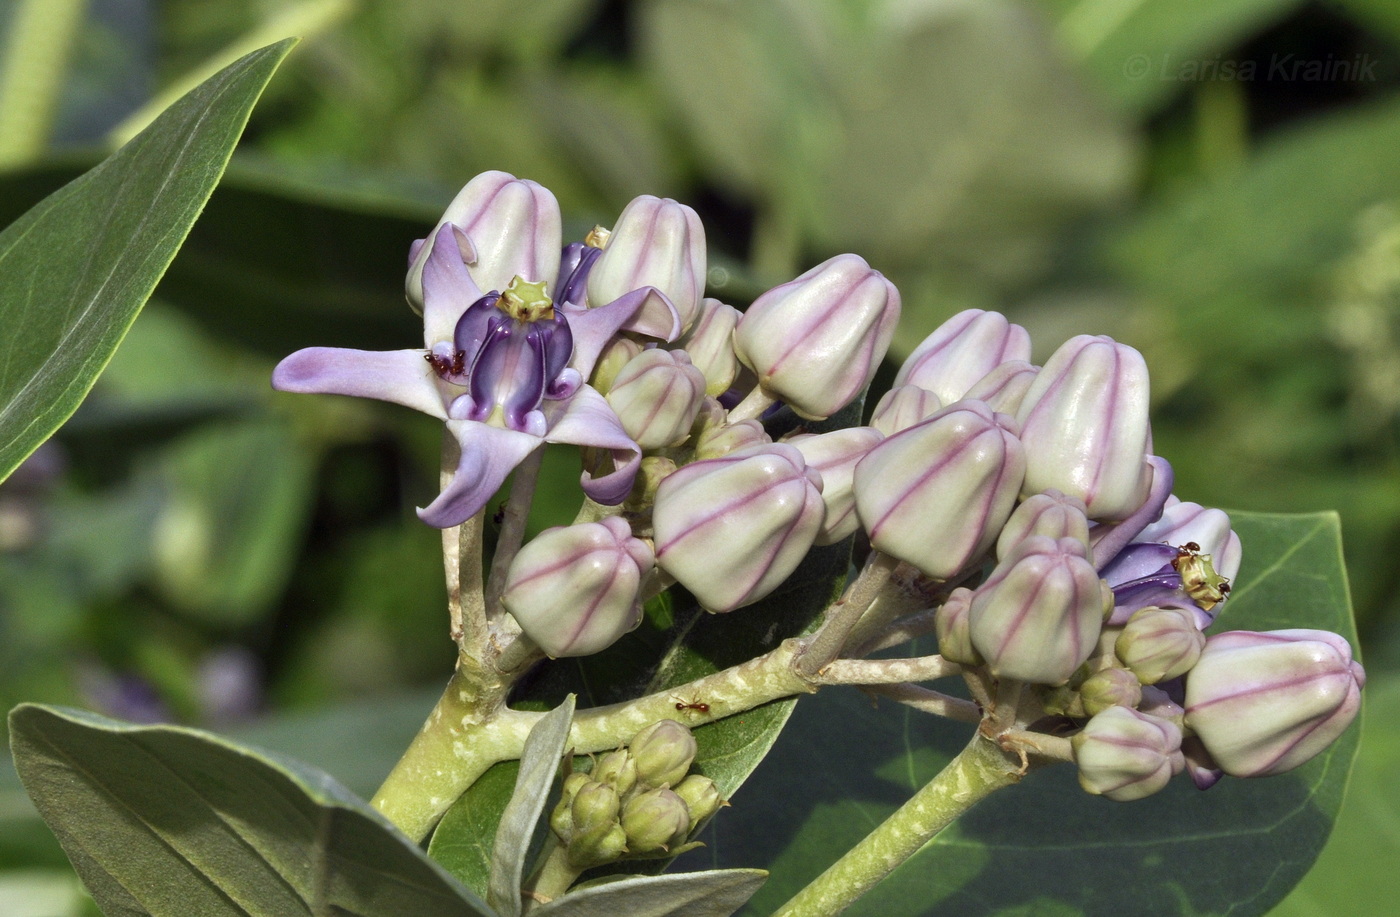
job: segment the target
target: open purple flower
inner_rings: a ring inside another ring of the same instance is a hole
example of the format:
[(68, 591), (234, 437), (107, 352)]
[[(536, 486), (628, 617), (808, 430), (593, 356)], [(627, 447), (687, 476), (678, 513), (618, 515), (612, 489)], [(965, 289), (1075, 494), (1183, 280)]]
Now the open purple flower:
[(595, 478), (585, 469), (581, 486), (593, 500), (616, 505), (629, 493), (642, 453), (601, 395), (584, 383), (604, 345), (623, 326), (669, 340), (679, 334), (679, 318), (666, 298), (650, 287), (635, 290), (596, 310), (549, 297), (547, 290), (576, 290), (593, 259), (564, 258), (565, 277), (513, 278), (504, 290), (481, 291), (469, 270), (476, 249), (464, 230), (448, 221), (437, 230), (422, 275), (425, 348), (380, 352), (321, 347), (306, 348), (283, 359), (273, 372), (273, 387), (281, 391), (341, 394), (389, 401), (411, 407), (444, 421), (461, 449), (455, 476), (432, 503), (418, 513), (426, 523), (446, 529), (477, 514), (518, 464), (545, 442), (566, 443), (610, 451), (615, 470)]

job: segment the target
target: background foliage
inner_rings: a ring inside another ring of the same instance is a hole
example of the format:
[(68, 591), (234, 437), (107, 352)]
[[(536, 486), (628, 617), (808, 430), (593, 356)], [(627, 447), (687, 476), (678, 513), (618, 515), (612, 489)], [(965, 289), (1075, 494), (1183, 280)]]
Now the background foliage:
[[(1340, 510), (1370, 687), (1357, 779), (1322, 864), (1279, 913), (1378, 913), (1400, 843), (1392, 770), (1399, 739), (1400, 604), (1392, 555), (1400, 544), (1400, 159), (1400, 17), (1388, 0), (1305, 3), (1294, 0), (987, 0), (973, 4), (878, 0), (686, 0), (489, 2), (89, 0), (60, 88), (58, 114), (37, 151), (0, 150), (0, 219), (8, 222), (101, 157), (148, 103), (246, 45), (306, 34), (257, 109), (236, 159), (147, 308), (74, 419), (0, 488), (0, 700), (68, 702), (139, 722), (160, 719), (253, 733), (371, 792), (420, 719), (450, 663), (436, 535), (411, 515), (435, 491), (436, 429), (406, 412), (338, 399), (272, 396), (265, 381), (276, 358), (309, 343), (389, 348), (417, 338), (399, 287), (405, 249), (470, 174), (496, 167), (546, 183), (581, 229), (610, 221), (632, 195), (649, 191), (696, 203), (710, 233), (710, 294), (737, 303), (836, 251), (858, 250), (901, 286), (907, 314), (896, 345), (904, 353), (941, 318), (971, 304), (1008, 311), (1045, 349), (1088, 327), (1142, 348), (1153, 370), (1157, 448), (1176, 465), (1179, 494), (1242, 510)], [(8, 775), (0, 788), (0, 909), (15, 916), (82, 912), (68, 866)], [(569, 509), (546, 498), (574, 481), (568, 458), (548, 462), (536, 528)], [(1293, 65), (1331, 61), (1331, 77), (1308, 80)], [(14, 3), (0, 6), (0, 30), (13, 28)]]

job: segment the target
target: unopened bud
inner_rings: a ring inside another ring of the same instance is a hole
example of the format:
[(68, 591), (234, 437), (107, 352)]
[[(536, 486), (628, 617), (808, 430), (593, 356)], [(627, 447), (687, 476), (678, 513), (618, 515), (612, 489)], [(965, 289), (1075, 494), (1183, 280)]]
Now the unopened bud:
[(871, 418), (871, 426), (887, 436), (916, 425), (930, 418), (942, 408), (943, 404), (935, 393), (914, 385), (903, 385), (891, 389), (880, 399)]
[(664, 851), (684, 842), (689, 833), (691, 820), (686, 804), (676, 793), (668, 789), (658, 788), (635, 795), (623, 807), (621, 823), (626, 834), (629, 853), (642, 855)]
[(935, 613), (935, 626), (939, 654), (948, 661), (970, 666), (981, 665), (984, 660), (972, 645), (969, 626), (969, 611), (973, 594), (971, 589), (960, 587), (953, 591)]
[(833, 544), (853, 534), (860, 525), (856, 515), (853, 488), (854, 469), (858, 463), (884, 437), (872, 427), (850, 427), (822, 434), (796, 436), (786, 440), (801, 452), (808, 467), (816, 470), (820, 474), (823, 485), (821, 493), (826, 509), (822, 527), (814, 543), (818, 545)]
[(1025, 460), (1012, 418), (994, 413), (981, 403), (964, 401), (950, 405), (925, 422), (884, 439), (857, 466), (854, 479), (857, 513), (875, 548), (914, 565), (927, 575), (945, 580), (962, 570), (989, 548), (1013, 508), (1025, 468)]
[(673, 787), (679, 784), (688, 773), (697, 751), (695, 739), (688, 728), (675, 720), (665, 719), (647, 727), (635, 735), (628, 746), (635, 764), (638, 783), (645, 787)]
[(1079, 772), (1079, 782), (1087, 792), (1118, 801), (1130, 801), (1146, 797), (1162, 789), (1174, 774), (1185, 766), (1181, 751), (1182, 733), (1176, 725), (1122, 706), (1113, 706), (1095, 715), (1071, 742)]
[(995, 676), (1054, 686), (1065, 682), (1095, 649), (1106, 608), (1111, 606), (1111, 590), (1100, 580), (1081, 543), (1071, 538), (1052, 539), (1046, 536), (1031, 536), (1021, 541), (1016, 550), (1001, 561), (985, 583), (974, 594), (970, 611), (971, 641)]
[(697, 318), (688, 331), (675, 342), (675, 347), (687, 351), (694, 365), (702, 372), (706, 381), (706, 394), (717, 397), (727, 391), (738, 374), (739, 364), (733, 345), (733, 333), (742, 312), (713, 298), (706, 298), (701, 301)]
[(553, 658), (589, 655), (605, 649), (640, 621), (638, 595), (641, 579), (653, 566), (653, 554), (647, 543), (632, 537), (629, 525), (615, 515), (598, 522), (547, 529), (524, 546), (512, 561), (502, 596), (502, 604), (520, 625), (523, 631)]
[(1115, 643), (1115, 655), (1145, 684), (1153, 684), (1185, 674), (1196, 664), (1206, 643), (1206, 637), (1199, 629), (1194, 615), (1186, 609), (1148, 607), (1135, 612), (1129, 619)]
[(677, 470), (677, 464), (672, 460), (662, 456), (650, 455), (642, 458), (632, 490), (624, 503), (624, 510), (635, 512), (649, 510), (654, 503), (657, 490), (664, 479)]
[(695, 321), (703, 291), (706, 269), (706, 247), (703, 226), (694, 210), (673, 200), (643, 194), (630, 202), (619, 217), (601, 255), (593, 266), (587, 280), (587, 301), (592, 308), (605, 305), (636, 289), (649, 286), (657, 289), (671, 301), (680, 317), (683, 329)]
[(857, 255), (847, 254), (833, 257), (795, 279), (763, 293), (740, 318), (735, 334), (735, 349), (740, 360), (757, 374), (762, 390), (786, 402), (798, 415), (808, 419), (825, 419), (847, 404), (868, 385), (885, 354), (900, 314), (900, 297), (894, 286)]
[(694, 446), (697, 459), (709, 459), (727, 456), (739, 450), (768, 445), (773, 442), (758, 420), (746, 420), (736, 423), (721, 422), (707, 426), (695, 440)]
[(1113, 706), (1136, 707), (1140, 703), (1142, 695), (1142, 686), (1132, 672), (1122, 668), (1110, 667), (1099, 671), (1085, 679), (1079, 690), (1082, 706), (1087, 715), (1092, 716)]
[(573, 832), (572, 805), (577, 792), (591, 781), (590, 774), (579, 772), (572, 772), (563, 781), (560, 798), (551, 813), (550, 822), (551, 828), (561, 842), (567, 844)]
[(1080, 335), (1065, 343), (1049, 360), (1033, 382), (1017, 414), (1026, 451), (1027, 469), (1023, 491), (1025, 495), (1055, 489), (1084, 500), (1090, 518), (1101, 521), (1125, 519), (1145, 501), (1153, 475), (1146, 460), (1150, 434), (1148, 419), (1149, 384), (1146, 363), (1136, 350), (1106, 337)]
[(969, 309), (954, 315), (919, 344), (904, 362), (895, 379), (895, 386), (912, 384), (933, 392), (946, 404), (963, 399), (972, 387), (999, 365), (1010, 360), (1024, 361), (1030, 359), (1031, 345), (1029, 335), (1023, 327), (1010, 323), (1002, 314), (975, 309)]
[(606, 397), (630, 437), (646, 451), (678, 444), (686, 439), (705, 396), (705, 379), (683, 350), (642, 350), (616, 374)]
[(685, 465), (660, 483), (653, 513), (654, 538), (658, 565), (693, 593), (704, 608), (724, 613), (762, 598), (792, 573), (807, 553), (820, 530), (825, 513), (819, 474), (807, 468), (800, 452), (794, 446), (775, 444)]
[(1366, 673), (1353, 659), (1349, 644), (1337, 634), (1318, 630), (1295, 629), (1260, 633), (1237, 631), (1210, 636), (1198, 661), (1186, 676), (1186, 725), (1195, 732), (1221, 770), (1234, 776), (1263, 776), (1285, 772), (1313, 758), (1340, 736), (1357, 714)]
[(608, 394), (618, 373), (635, 357), (642, 352), (642, 345), (630, 338), (616, 337), (604, 348), (594, 366), (590, 384), (603, 395)]
[(619, 795), (611, 786), (591, 780), (578, 789), (571, 807), (571, 831), (566, 847), (567, 860), (577, 868), (588, 868), (614, 861), (627, 850), (627, 837), (620, 823), (621, 803)]
[(996, 553), (998, 558), (1004, 557), (1023, 539), (1031, 535), (1043, 535), (1055, 538), (1070, 537), (1084, 544), (1086, 551), (1090, 549), (1088, 523), (1083, 502), (1075, 497), (1068, 497), (1058, 491), (1052, 490), (1045, 493), (1030, 496), (1015, 509), (1002, 529), (997, 541)]
[(968, 400), (979, 400), (989, 405), (994, 411), (1016, 415), (1040, 369), (1026, 361), (1014, 360), (998, 365), (971, 388), (964, 397)]
[(592, 779), (613, 787), (620, 796), (626, 796), (637, 783), (637, 771), (636, 764), (631, 755), (626, 749), (617, 749), (601, 757), (589, 775)]
[(706, 820), (725, 804), (713, 780), (698, 774), (691, 774), (674, 787), (675, 794), (685, 802), (689, 814), (691, 826)]

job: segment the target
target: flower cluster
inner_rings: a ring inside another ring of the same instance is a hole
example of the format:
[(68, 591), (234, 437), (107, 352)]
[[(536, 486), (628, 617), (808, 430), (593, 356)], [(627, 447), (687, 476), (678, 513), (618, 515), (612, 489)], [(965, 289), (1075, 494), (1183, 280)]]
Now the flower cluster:
[[(311, 347), (284, 359), (273, 378), (278, 389), (363, 395), (408, 405), (443, 420), (460, 456), (450, 481), (421, 515), (434, 526), (454, 526), (478, 514), (512, 469), (546, 441), (584, 446), (582, 488), (592, 501), (575, 525), (548, 530), (513, 557), (500, 604), (543, 652), (556, 657), (597, 653), (636, 625), (647, 593), (678, 582), (709, 612), (730, 613), (775, 591), (813, 547), (860, 535), (899, 573), (894, 581), (934, 623), (942, 656), (983, 687), (980, 703), (1014, 696), (1016, 716), (997, 725), (1000, 735), (1068, 735), (1084, 788), (1120, 800), (1148, 795), (1184, 769), (1203, 787), (1223, 773), (1250, 777), (1288, 770), (1324, 749), (1356, 715), (1364, 674), (1341, 637), (1318, 631), (1204, 633), (1226, 603), (1242, 550), (1226, 514), (1175, 497), (1170, 464), (1152, 453), (1147, 365), (1137, 350), (1104, 336), (1074, 336), (1036, 367), (1028, 333), (999, 314), (972, 309), (951, 317), (911, 353), (865, 426), (811, 434), (804, 425), (775, 442), (764, 422), (785, 412), (814, 423), (841, 411), (867, 388), (889, 345), (902, 306), (897, 288), (855, 254), (838, 255), (758, 297), (744, 312), (704, 295), (705, 240), (695, 211), (673, 201), (642, 196), (627, 206), (614, 227), (562, 248), (557, 204), (546, 189), (501, 173), (486, 173), (466, 186), (433, 232), (411, 249), (407, 297), (424, 314), (424, 348), (381, 353)], [(575, 837), (596, 806), (609, 827), (596, 843), (618, 847), (618, 796), (590, 786), (571, 795)]]

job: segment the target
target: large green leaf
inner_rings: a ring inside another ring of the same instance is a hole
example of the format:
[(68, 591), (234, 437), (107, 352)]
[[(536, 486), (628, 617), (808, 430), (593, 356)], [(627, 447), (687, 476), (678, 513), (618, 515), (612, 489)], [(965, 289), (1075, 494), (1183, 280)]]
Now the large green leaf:
[(79, 711), (24, 704), (11, 714), (12, 748), (21, 779), (98, 903), (108, 915), (278, 917), (353, 914), (363, 917), (491, 917), (489, 908), (424, 856), (412, 842), (323, 772), (189, 728), (131, 726)]
[(76, 410), (176, 253), (220, 177), (257, 98), (294, 41), (289, 39), (245, 56), (178, 101), (139, 136), (99, 166), (46, 199), (0, 235), (0, 323), (7, 344), (0, 369), (0, 478), (7, 474)]
[(761, 885), (768, 875), (761, 870), (732, 869), (659, 876), (627, 876), (584, 888), (541, 906), (531, 912), (539, 917), (612, 917), (621, 913), (631, 917), (727, 917), (744, 904)]
[[(1184, 777), (1149, 799), (1123, 805), (1083, 793), (1069, 765), (1046, 768), (980, 804), (848, 911), (882, 917), (1027, 914), (1244, 915), (1265, 913), (1303, 876), (1326, 840), (1340, 804), (1358, 733), (1354, 727), (1327, 753), (1289, 774), (1258, 780), (1226, 779), (1207, 792), (1199, 792)], [(967, 740), (967, 728), (881, 703), (878, 709), (855, 691), (827, 689), (799, 706), (781, 742), (714, 826), (713, 844), (677, 865), (765, 866), (774, 875), (752, 902), (750, 914), (769, 913), (829, 865), (936, 773)], [(1217, 626), (1221, 629), (1324, 628), (1354, 639), (1336, 516), (1236, 515), (1233, 520), (1246, 548), (1239, 583)]]

